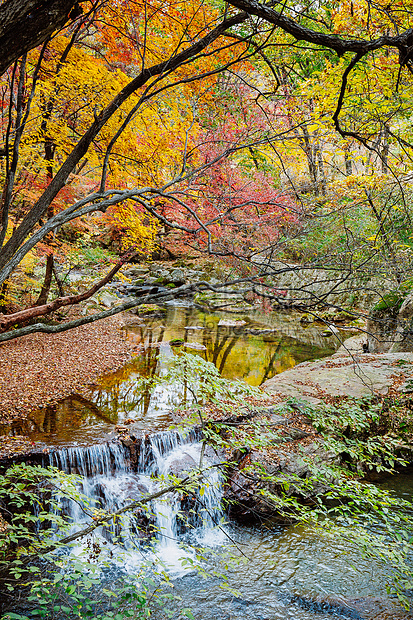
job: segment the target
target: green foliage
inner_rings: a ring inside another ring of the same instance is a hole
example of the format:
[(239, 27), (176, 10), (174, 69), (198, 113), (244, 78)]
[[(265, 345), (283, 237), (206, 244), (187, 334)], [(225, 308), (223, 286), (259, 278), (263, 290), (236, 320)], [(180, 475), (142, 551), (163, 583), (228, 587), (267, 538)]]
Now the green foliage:
[(391, 291), (383, 296), (378, 303), (373, 306), (372, 311), (373, 315), (390, 310), (397, 313), (401, 306), (403, 302), (404, 296), (400, 291)]
[(108, 250), (90, 241), (86, 238), (83, 238), (82, 241), (72, 248), (68, 255), (68, 258), (77, 265), (82, 266), (87, 266), (91, 267), (99, 265), (104, 265), (110, 263), (113, 259), (115, 255)]
[(65, 551), (76, 543), (65, 543), (63, 535), (76, 524), (70, 523), (60, 514), (59, 503), (62, 498), (74, 499), (91, 518), (92, 523), (97, 514), (96, 509), (91, 509), (87, 498), (77, 490), (78, 476), (68, 475), (53, 467), (30, 466), (23, 463), (14, 465), (0, 476), (0, 508), (7, 517), (8, 528), (0, 534), (0, 572), (7, 591), (10, 595), (14, 592), (25, 592), (30, 618), (23, 614), (7, 612), (0, 620), (32, 620), (36, 618), (46, 618), (52, 620), (73, 620), (77, 618), (90, 618), (94, 620), (142, 620), (149, 617), (153, 608), (157, 606), (165, 607), (171, 598), (170, 593), (162, 591), (171, 583), (161, 563), (157, 566), (143, 564), (135, 572), (133, 576), (121, 577), (105, 587), (105, 571), (110, 565), (110, 559), (105, 549), (92, 537), (83, 551), (73, 557)]
[(351, 399), (339, 405), (329, 404), (320, 405), (316, 408), (307, 408), (307, 414), (311, 419), (313, 425), (323, 438), (327, 449), (338, 455), (349, 465), (353, 465), (361, 471), (365, 469), (393, 473), (395, 466), (403, 466), (407, 464), (404, 458), (397, 455), (403, 442), (399, 436), (390, 434), (387, 417), (383, 412), (383, 404), (370, 398), (363, 399)]
[(267, 397), (260, 388), (250, 386), (243, 381), (226, 379), (220, 376), (219, 371), (213, 363), (206, 361), (201, 356), (183, 352), (179, 352), (171, 358), (165, 360), (168, 368), (166, 374), (148, 379), (141, 378), (142, 384), (154, 389), (159, 384), (172, 384), (180, 390), (182, 395), (182, 407), (188, 412), (192, 412), (192, 420), (203, 423), (204, 419), (203, 413), (206, 405), (219, 408), (222, 412), (228, 415), (247, 413), (253, 405), (251, 399), (265, 400)]

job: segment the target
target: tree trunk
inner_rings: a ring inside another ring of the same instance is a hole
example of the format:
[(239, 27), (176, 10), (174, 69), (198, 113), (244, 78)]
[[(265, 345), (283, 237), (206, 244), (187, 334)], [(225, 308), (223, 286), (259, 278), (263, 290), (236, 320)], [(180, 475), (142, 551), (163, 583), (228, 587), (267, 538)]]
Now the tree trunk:
[(47, 303), (47, 299), (49, 294), (53, 275), (54, 263), (54, 258), (53, 253), (47, 254), (46, 267), (46, 271), (43, 285), (41, 291), (37, 300), (34, 306), (41, 306)]
[(110, 272), (85, 292), (77, 295), (68, 296), (64, 297), (60, 297), (48, 303), (41, 305), (37, 305), (18, 312), (0, 317), (0, 334), (13, 326), (19, 325), (38, 317), (47, 315), (62, 307), (74, 305), (86, 300), (108, 283), (124, 264), (134, 256), (127, 252), (110, 271)]
[(6, 0), (1, 4), (0, 15), (0, 76), (16, 60), (24, 54), (49, 38), (54, 31), (62, 27), (68, 20), (81, 14), (80, 6), (71, 11), (78, 4), (77, 0)]
[(347, 176), (351, 176), (353, 174), (352, 167), (352, 160), (348, 150), (346, 149), (344, 153), (345, 166), (346, 174)]

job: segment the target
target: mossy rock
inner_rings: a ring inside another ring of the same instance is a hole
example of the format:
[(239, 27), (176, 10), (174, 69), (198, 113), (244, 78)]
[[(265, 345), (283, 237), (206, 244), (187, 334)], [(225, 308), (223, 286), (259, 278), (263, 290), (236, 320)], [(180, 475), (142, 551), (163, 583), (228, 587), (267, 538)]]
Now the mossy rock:
[(399, 291), (391, 291), (384, 295), (380, 301), (373, 306), (372, 311), (372, 315), (376, 316), (379, 314), (387, 314), (396, 315), (400, 309), (407, 294), (404, 294)]
[(143, 315), (160, 314), (166, 314), (167, 310), (166, 309), (161, 307), (154, 304), (143, 304), (138, 307), (137, 306), (136, 312), (138, 315), (145, 314)]
[(301, 316), (299, 321), (300, 323), (305, 325), (313, 323), (316, 320), (314, 316), (307, 313), (306, 313)]
[(177, 339), (173, 339), (169, 342), (170, 346), (182, 346), (186, 343), (185, 342), (183, 339), (175, 338)]

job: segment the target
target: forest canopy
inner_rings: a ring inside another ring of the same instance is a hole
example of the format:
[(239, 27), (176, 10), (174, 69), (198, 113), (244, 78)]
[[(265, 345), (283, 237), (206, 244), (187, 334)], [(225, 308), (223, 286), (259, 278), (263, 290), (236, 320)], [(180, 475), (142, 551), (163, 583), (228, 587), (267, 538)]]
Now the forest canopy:
[[(58, 3), (6, 2), (1, 3), (2, 51), (8, 50), (1, 82), (1, 109), (0, 178), (2, 185), (0, 237), (1, 339), (20, 335), (20, 326), (87, 299), (120, 270), (126, 261), (162, 255), (174, 257), (189, 253), (214, 255), (230, 263), (251, 287), (264, 286), (273, 304), (278, 302), (273, 259), (341, 272), (391, 275), (396, 286), (409, 288), (412, 240), (410, 235), (412, 54), (413, 34), (409, 4), (377, 2), (263, 3), (235, 0), (229, 3), (198, 1), (176, 3), (111, 0)], [(96, 247), (109, 235), (114, 250), (107, 273), (85, 291), (66, 291), (59, 276), (83, 247)], [(21, 48), (9, 44), (17, 29), (26, 32)], [(30, 277), (38, 264), (44, 266), (41, 282)], [(47, 8), (42, 29), (31, 28)]]

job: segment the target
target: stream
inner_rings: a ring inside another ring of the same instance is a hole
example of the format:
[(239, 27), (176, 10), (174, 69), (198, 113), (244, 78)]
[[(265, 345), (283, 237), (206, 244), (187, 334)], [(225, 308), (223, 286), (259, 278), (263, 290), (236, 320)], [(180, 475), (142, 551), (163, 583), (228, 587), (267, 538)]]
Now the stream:
[[(124, 333), (141, 347), (135, 358), (122, 369), (105, 377), (84, 396), (74, 395), (55, 406), (36, 411), (24, 425), (10, 427), (2, 432), (28, 434), (48, 450), (44, 463), (82, 476), (81, 491), (90, 498), (90, 506), (116, 510), (147, 493), (159, 490), (158, 476), (183, 475), (202, 460), (205, 473), (189, 505), (183, 505), (177, 493), (152, 501), (147, 511), (139, 511), (126, 519), (115, 532), (103, 527), (94, 535), (94, 543), (111, 557), (109, 580), (120, 574), (135, 574), (155, 560), (160, 561), (173, 584), (174, 594), (182, 598), (197, 620), (265, 620), (333, 618), (374, 618), (392, 602), (385, 589), (389, 576), (383, 566), (362, 558), (356, 551), (302, 527), (273, 525), (247, 526), (226, 521), (221, 509), (222, 480), (219, 468), (212, 467), (220, 460), (211, 448), (203, 449), (197, 432), (170, 430), (173, 409), (186, 397), (175, 385), (159, 387), (153, 393), (143, 390), (137, 378), (165, 373), (168, 361), (177, 349), (171, 342), (181, 341), (178, 348), (200, 355), (217, 366), (224, 377), (242, 379), (257, 386), (270, 377), (303, 361), (331, 355), (339, 344), (336, 338), (321, 335), (323, 326), (313, 325), (303, 328), (294, 314), (254, 312), (245, 317), (203, 313), (190, 307), (171, 305), (158, 316), (139, 317)], [(131, 420), (127, 430), (140, 438), (140, 448), (134, 460), (126, 447), (112, 441), (116, 436), (115, 426)], [(60, 508), (79, 526), (90, 521), (75, 501), (65, 500)], [(399, 493), (411, 495), (413, 484), (411, 476), (398, 476), (388, 484)], [(365, 598), (371, 615), (355, 615), (346, 601)], [(213, 575), (204, 580), (194, 568), (197, 564)], [(178, 603), (171, 603), (173, 620), (181, 619)], [(221, 572), (226, 574), (232, 590), (224, 589)], [(167, 616), (161, 606), (153, 616), (160, 620)], [(72, 553), (87, 553), (87, 541)], [(197, 557), (196, 548), (202, 548), (202, 560)], [(345, 338), (350, 334), (340, 331), (339, 338)], [(181, 510), (187, 518), (181, 519)]]

